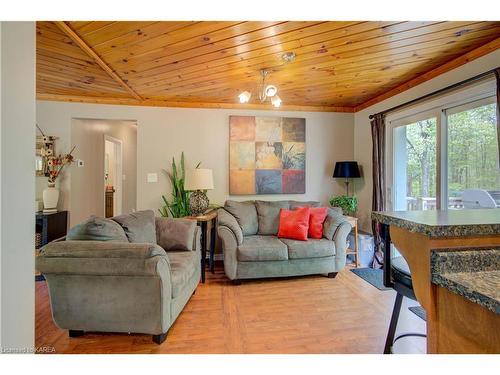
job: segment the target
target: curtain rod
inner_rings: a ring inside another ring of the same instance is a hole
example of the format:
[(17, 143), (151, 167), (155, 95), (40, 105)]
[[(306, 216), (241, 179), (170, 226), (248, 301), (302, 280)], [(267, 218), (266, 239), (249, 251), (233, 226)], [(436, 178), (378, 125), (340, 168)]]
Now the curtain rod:
[(381, 114), (385, 114), (413, 104), (424, 100), (444, 93), (452, 90), (461, 86), (463, 86), (472, 82), (480, 80), (490, 75), (494, 74), (495, 70), (500, 68), (495, 68), (475, 76), (443, 88), (407, 102), (369, 116), (369, 119), (373, 119), (376, 115)]

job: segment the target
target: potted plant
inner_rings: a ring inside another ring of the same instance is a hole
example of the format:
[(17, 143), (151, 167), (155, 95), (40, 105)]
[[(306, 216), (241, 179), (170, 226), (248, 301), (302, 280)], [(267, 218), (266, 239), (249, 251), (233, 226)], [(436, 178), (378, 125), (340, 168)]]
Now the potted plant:
[(329, 202), (332, 207), (340, 207), (342, 210), (344, 215), (347, 215), (352, 216), (357, 211), (358, 205), (358, 201), (356, 196), (353, 196), (341, 195), (339, 196), (335, 196), (331, 198)]
[[(161, 195), (165, 205), (159, 209), (159, 212), (162, 217), (166, 217), (170, 216), (173, 218), (178, 218), (188, 216), (191, 214), (189, 206), (189, 199), (190, 193), (184, 189), (185, 173), (185, 161), (184, 154), (182, 151), (181, 156), (180, 164), (178, 167), (174, 157), (172, 160), (171, 171), (164, 170), (170, 180), (172, 187), (172, 193), (171, 191), (172, 198), (170, 203), (164, 195)], [(199, 162), (195, 168), (200, 166), (201, 162)]]

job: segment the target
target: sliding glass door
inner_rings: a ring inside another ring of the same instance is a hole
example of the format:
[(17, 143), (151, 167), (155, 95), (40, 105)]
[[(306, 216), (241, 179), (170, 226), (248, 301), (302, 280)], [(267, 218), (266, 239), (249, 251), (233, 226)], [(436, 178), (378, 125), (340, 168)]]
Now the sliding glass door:
[(500, 192), (500, 178), (496, 121), (496, 105), (491, 97), (484, 100), (474, 102), (446, 110), (445, 112), (447, 128), (447, 188), (448, 208), (460, 208), (464, 207), (463, 196), (464, 191), (474, 189), (486, 190), (490, 196), (497, 199)]
[(436, 155), (437, 121), (437, 117), (427, 117), (423, 116), (421, 120), (415, 121), (408, 124), (396, 127), (394, 133), (395, 180), (394, 199), (396, 210), (429, 210), (436, 209)]
[(388, 147), (388, 206), (395, 210), (424, 210), (469, 208), (468, 204), (464, 204), (464, 192), (470, 195), (471, 189), (475, 189), (474, 194), (486, 194), (498, 204), (500, 203), (500, 177), (496, 120), (496, 104), (493, 96), (447, 108), (438, 108), (389, 122), (387, 133)]

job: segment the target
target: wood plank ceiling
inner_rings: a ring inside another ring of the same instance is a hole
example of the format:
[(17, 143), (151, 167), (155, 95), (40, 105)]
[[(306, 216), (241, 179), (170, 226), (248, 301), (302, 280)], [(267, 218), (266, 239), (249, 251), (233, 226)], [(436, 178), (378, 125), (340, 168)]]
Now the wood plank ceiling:
[[(272, 109), (271, 103), (259, 103), (257, 92), (261, 69), (269, 69), (268, 83), (276, 84), (283, 102), (282, 109), (294, 109), (353, 112), (388, 95), (413, 86), (412, 82), (421, 83), (422, 77), (431, 78), (444, 70), (443, 65), (452, 68), (500, 48), (500, 22), (355, 22), (253, 22), (116, 22), (37, 22), (37, 95), (39, 99), (140, 105), (227, 108), (259, 108)], [(237, 95), (244, 89), (253, 93), (250, 103), (239, 105)], [(287, 64), (281, 57), (286, 52), (295, 52), (296, 60)]]

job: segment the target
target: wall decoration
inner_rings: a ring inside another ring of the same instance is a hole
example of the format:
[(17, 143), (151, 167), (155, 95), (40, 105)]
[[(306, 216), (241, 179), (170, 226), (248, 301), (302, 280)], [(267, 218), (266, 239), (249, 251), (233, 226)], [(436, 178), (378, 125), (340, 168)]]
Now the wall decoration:
[(50, 157), (55, 156), (55, 142), (58, 138), (54, 136), (38, 135), (36, 137), (36, 153), (35, 162), (36, 176), (42, 177), (42, 176), (46, 177), (50, 176), (49, 166), (48, 162)]
[(245, 116), (230, 116), (230, 142), (229, 187), (230, 195), (277, 194), (305, 194), (305, 167), (306, 163), (305, 134), (305, 118), (269, 117)]

